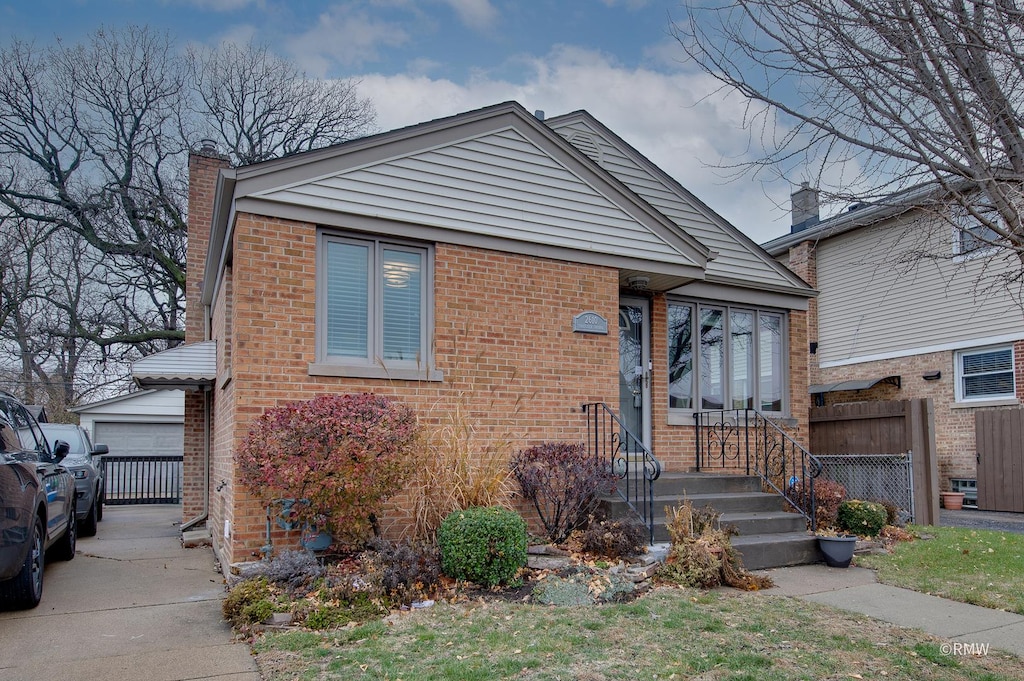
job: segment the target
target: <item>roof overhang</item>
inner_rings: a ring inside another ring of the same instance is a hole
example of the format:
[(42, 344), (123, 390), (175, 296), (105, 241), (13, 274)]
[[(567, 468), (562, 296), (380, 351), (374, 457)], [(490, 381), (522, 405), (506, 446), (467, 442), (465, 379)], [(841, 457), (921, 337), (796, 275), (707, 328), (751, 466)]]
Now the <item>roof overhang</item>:
[(198, 390), (212, 386), (216, 378), (216, 340), (209, 340), (197, 343), (186, 344), (147, 356), (133, 363), (131, 371), (133, 380), (142, 388), (153, 389), (169, 389)]
[(822, 394), (830, 392), (843, 391), (857, 391), (869, 389), (879, 384), (885, 384), (895, 386), (898, 390), (901, 386), (901, 376), (897, 375), (886, 376), (863, 380), (850, 380), (824, 384), (816, 384), (809, 387), (809, 394)]

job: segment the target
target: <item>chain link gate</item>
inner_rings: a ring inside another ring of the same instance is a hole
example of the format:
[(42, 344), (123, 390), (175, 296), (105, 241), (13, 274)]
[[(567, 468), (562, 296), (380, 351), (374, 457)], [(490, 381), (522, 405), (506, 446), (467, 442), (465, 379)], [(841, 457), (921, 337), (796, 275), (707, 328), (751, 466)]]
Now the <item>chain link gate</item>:
[(911, 460), (912, 452), (901, 454), (867, 455), (816, 455), (823, 466), (822, 476), (842, 484), (846, 489), (848, 499), (859, 499), (867, 501), (888, 501), (899, 507), (899, 520), (904, 523), (914, 521), (914, 497), (913, 474)]

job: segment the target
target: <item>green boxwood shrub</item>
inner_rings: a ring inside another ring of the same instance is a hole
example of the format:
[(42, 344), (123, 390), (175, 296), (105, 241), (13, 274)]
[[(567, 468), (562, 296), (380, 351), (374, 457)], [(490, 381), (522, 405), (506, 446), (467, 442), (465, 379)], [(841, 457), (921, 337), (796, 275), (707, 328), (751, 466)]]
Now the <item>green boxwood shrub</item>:
[(453, 512), (446, 517), (438, 529), (437, 540), (441, 555), (441, 566), (444, 573), (452, 578), (468, 580), (489, 587), (499, 584), (507, 584), (516, 580), (518, 570), (526, 564), (527, 530), (525, 522), (517, 513), (498, 507), (475, 507)]
[(838, 508), (837, 517), (837, 523), (840, 530), (863, 536), (873, 537), (879, 534), (887, 522), (887, 512), (884, 506), (878, 503), (858, 500), (849, 500), (841, 503)]

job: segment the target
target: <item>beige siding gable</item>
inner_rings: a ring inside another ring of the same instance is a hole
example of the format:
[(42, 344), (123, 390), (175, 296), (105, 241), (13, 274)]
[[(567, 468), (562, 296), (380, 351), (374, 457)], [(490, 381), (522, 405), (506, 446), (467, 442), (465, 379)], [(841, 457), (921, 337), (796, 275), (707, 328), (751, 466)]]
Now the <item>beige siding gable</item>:
[(589, 124), (583, 115), (569, 115), (550, 121), (554, 130), (586, 153), (591, 146), (600, 149), (600, 165), (690, 235), (718, 255), (707, 266), (707, 278), (742, 286), (793, 289), (806, 288), (796, 278), (781, 270), (775, 262), (756, 245), (704, 206), (694, 201), (644, 167), (643, 163), (634, 158), (635, 150), (623, 148), (596, 127)]
[(951, 253), (953, 227), (919, 220), (913, 223), (892, 221), (852, 231), (818, 243), (817, 252), (819, 342), (817, 356), (822, 367), (950, 349), (963, 348), (1024, 337), (1024, 313), (1003, 287), (985, 285), (1012, 264), (999, 255), (961, 260), (950, 258), (914, 258), (911, 253)]
[(265, 201), (403, 222), (534, 244), (686, 266), (699, 266), (685, 246), (653, 231), (638, 215), (643, 210), (587, 181), (558, 158), (515, 127), (506, 127), (425, 149), (420, 149), (286, 185), (254, 192), (248, 196)]

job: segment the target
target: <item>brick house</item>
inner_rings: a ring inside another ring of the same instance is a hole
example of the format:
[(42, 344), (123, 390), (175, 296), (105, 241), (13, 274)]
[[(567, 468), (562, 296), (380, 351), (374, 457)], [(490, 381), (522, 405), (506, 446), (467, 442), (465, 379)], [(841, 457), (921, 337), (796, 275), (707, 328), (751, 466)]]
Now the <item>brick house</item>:
[[(947, 211), (930, 187), (922, 187), (883, 204), (857, 207), (822, 222), (818, 218), (817, 193), (806, 185), (793, 194), (793, 231), (764, 244), (764, 248), (821, 293), (809, 304), (809, 340), (813, 349), (810, 373), (811, 390), (822, 405), (871, 400), (930, 398), (934, 406), (934, 429), (941, 489), (965, 486), (971, 501), (979, 481), (980, 442), (976, 425), (977, 412), (1011, 411), (1022, 415), (1020, 398), (1024, 390), (1024, 315), (1005, 285), (987, 286), (1021, 263), (985, 243), (991, 233), (975, 219), (942, 217), (937, 211)], [(1024, 487), (1023, 459), (1018, 440), (1013, 451), (994, 451), (987, 463), (1006, 466), (1006, 474), (994, 470), (990, 485)], [(1014, 493), (1020, 508), (991, 509), (1024, 511), (1020, 490)], [(1016, 465), (1016, 483), (1009, 471)], [(916, 259), (912, 253), (931, 254)]]
[[(134, 372), (143, 387), (186, 387), (185, 526), (206, 521), (221, 561), (251, 560), (265, 540), (266, 511), (238, 484), (231, 456), (253, 419), (267, 408), (325, 393), (370, 391), (400, 398), (429, 420), (458, 401), (484, 441), (510, 439), (514, 448), (549, 440), (582, 441), (586, 425), (583, 403), (607, 403), (654, 452), (666, 470), (685, 470), (693, 464), (695, 407), (741, 403), (786, 420), (798, 438), (807, 433), (807, 302), (813, 290), (585, 111), (543, 121), (515, 103), (502, 104), (252, 166), (232, 168), (209, 146), (190, 157), (187, 345), (141, 360)], [(398, 534), (408, 519), (401, 495), (393, 500), (383, 525)]]

